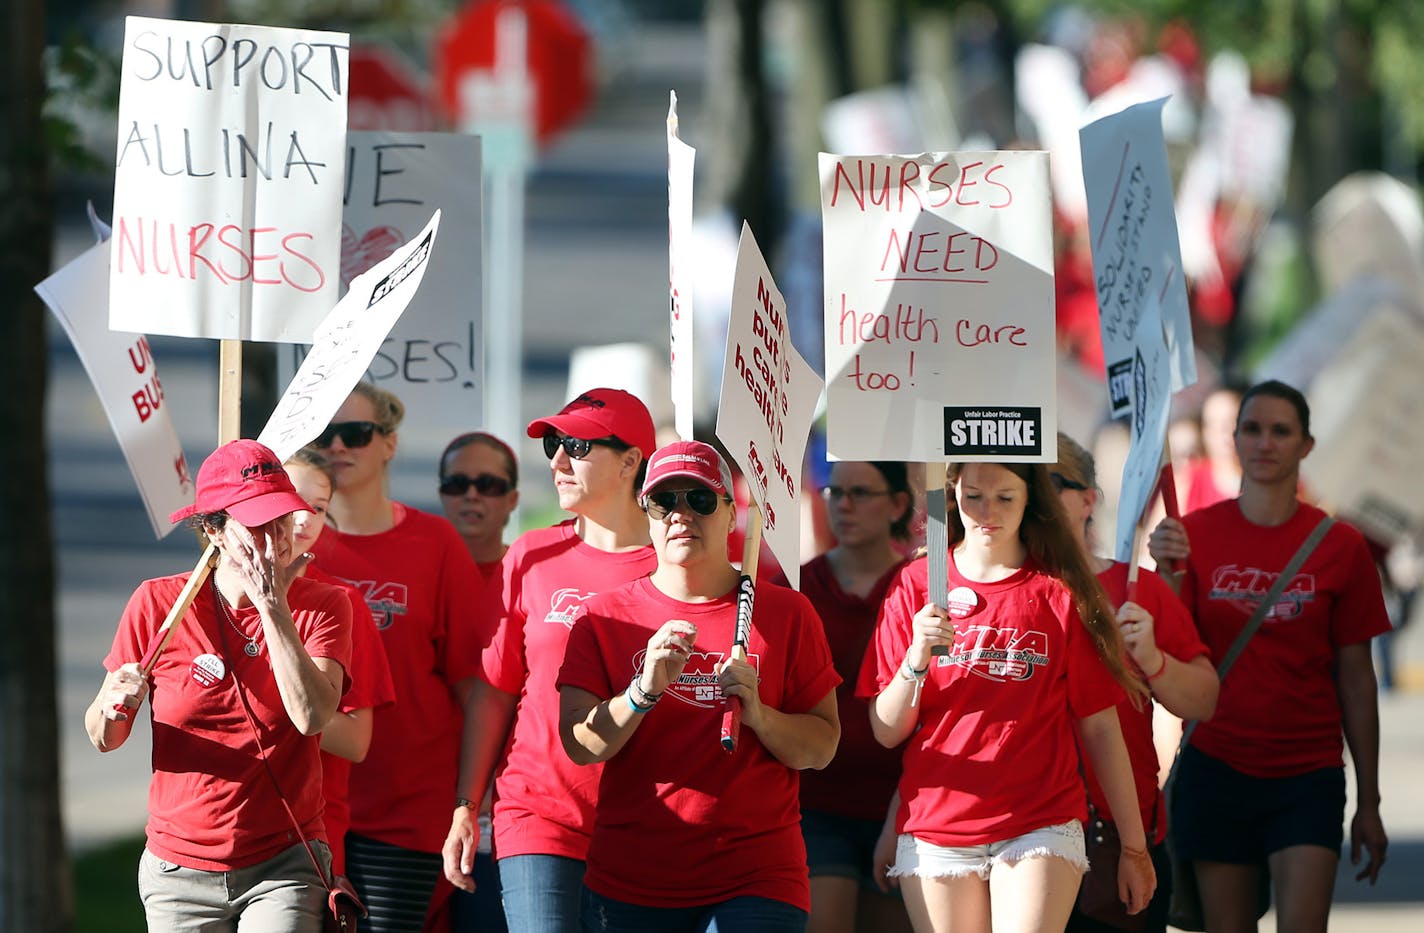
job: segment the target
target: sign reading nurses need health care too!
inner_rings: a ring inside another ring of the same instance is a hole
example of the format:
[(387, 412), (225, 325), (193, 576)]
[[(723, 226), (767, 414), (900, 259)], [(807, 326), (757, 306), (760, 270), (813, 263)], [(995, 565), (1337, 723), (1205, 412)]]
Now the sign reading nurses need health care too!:
[(717, 419), (716, 434), (746, 476), (754, 498), (763, 512), (764, 536), (793, 587), (799, 587), (800, 545), (800, 492), (805, 446), (823, 382), (792, 346), (785, 303), (749, 227), (744, 222), (738, 250)]
[(1046, 152), (1009, 151), (895, 156), (819, 156), (824, 229), (825, 321), (829, 454), (835, 459), (871, 459), (1053, 462), (1056, 458), (1055, 343), (1051, 210)]
[(195, 337), (271, 341), (306, 341), (337, 298), (347, 97), (348, 36), (338, 33), (251, 26), (220, 25), (133, 17), (127, 18), (119, 109), (110, 293), (110, 326), (117, 330)]
[(1166, 98), (1133, 106), (1080, 129), (1083, 171), (1087, 196), (1095, 282), (1112, 417), (1118, 417), (1132, 411), (1132, 375), (1139, 329), (1149, 297), (1159, 304), (1169, 352), (1170, 390), (1176, 392), (1196, 382), (1193, 340), (1161, 116)]

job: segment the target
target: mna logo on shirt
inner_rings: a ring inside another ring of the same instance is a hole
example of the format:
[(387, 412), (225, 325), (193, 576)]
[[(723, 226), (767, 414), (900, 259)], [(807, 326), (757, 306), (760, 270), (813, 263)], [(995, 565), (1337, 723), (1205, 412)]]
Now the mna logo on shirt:
[(551, 597), (551, 607), (543, 621), (547, 623), (563, 624), (569, 630), (583, 613), (583, 602), (597, 594), (590, 592), (584, 592), (572, 587), (565, 587), (554, 591)]
[(1002, 629), (981, 625), (968, 626), (957, 634), (949, 655), (939, 659), (941, 666), (950, 665), (960, 666), (981, 677), (996, 682), (1025, 681), (1031, 678), (1037, 668), (1048, 665), (1047, 637), (1044, 632)]
[[(1240, 567), (1236, 563), (1215, 568), (1208, 599), (1229, 602), (1245, 615), (1250, 616), (1275, 583), (1280, 573), (1252, 567)], [(1304, 604), (1315, 600), (1315, 586), (1314, 574), (1302, 573), (1295, 576), (1285, 588), (1275, 604), (1266, 612), (1266, 622), (1297, 618), (1303, 613)]]
[(404, 616), (408, 610), (408, 590), (406, 585), (401, 583), (383, 583), (367, 580), (352, 580), (341, 578), (361, 593), (373, 617), (378, 629), (384, 631), (392, 625), (396, 616)]

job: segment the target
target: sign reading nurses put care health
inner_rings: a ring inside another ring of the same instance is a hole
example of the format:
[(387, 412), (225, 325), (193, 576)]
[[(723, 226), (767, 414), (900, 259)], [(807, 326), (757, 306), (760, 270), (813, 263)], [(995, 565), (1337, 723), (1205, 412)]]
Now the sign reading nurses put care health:
[(1167, 97), (1130, 107), (1080, 129), (1084, 181), (1087, 193), (1092, 255), (1112, 418), (1132, 411), (1132, 378), (1137, 332), (1143, 321), (1149, 297), (1160, 305), (1169, 354), (1171, 392), (1179, 391), (1197, 381), (1193, 340), (1161, 114)]
[(913, 156), (819, 156), (824, 231), (827, 448), (833, 459), (857, 460), (1054, 462), (1057, 457), (1056, 368), (1051, 207), (1047, 153), (1026, 151), (925, 153)]
[(793, 588), (799, 588), (800, 546), (800, 507), (802, 467), (807, 439), (823, 383), (792, 345), (785, 302), (749, 227), (743, 222), (734, 279), (716, 431), (717, 436), (741, 469), (763, 514), (765, 538)]
[(191, 337), (289, 342), (307, 340), (337, 298), (347, 98), (348, 36), (342, 33), (127, 17), (121, 72), (110, 284), (110, 326), (116, 330)]

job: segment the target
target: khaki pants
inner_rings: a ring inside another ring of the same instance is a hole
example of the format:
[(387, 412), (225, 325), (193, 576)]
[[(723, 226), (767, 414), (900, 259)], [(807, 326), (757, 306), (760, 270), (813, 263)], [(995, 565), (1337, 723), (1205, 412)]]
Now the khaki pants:
[[(259, 864), (232, 871), (207, 871), (183, 867), (158, 858), (145, 848), (139, 863), (138, 886), (150, 931), (182, 933), (320, 933), (328, 893), (303, 845), (298, 844)], [(329, 872), (330, 854), (325, 844), (314, 840), (313, 847)]]

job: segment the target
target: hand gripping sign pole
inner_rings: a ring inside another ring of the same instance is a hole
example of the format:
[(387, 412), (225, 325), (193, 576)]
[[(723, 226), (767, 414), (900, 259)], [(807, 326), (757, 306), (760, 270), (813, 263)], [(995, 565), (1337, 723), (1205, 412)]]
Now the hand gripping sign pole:
[[(927, 520), (926, 531), (928, 587), (928, 599), (943, 610), (948, 608), (948, 540), (947, 517), (947, 466), (943, 461), (926, 463), (925, 481)], [(933, 656), (947, 656), (949, 652), (946, 645), (935, 645), (931, 652)]]
[[(738, 588), (736, 625), (733, 645), (730, 652), (731, 659), (746, 660), (754, 607), (756, 578), (763, 521), (760, 509), (754, 501), (749, 507), (742, 563), (742, 571)], [(741, 721), (741, 702), (736, 696), (727, 696), (725, 702), (720, 738), (723, 748), (729, 753), (734, 752), (737, 745)]]

